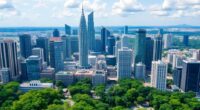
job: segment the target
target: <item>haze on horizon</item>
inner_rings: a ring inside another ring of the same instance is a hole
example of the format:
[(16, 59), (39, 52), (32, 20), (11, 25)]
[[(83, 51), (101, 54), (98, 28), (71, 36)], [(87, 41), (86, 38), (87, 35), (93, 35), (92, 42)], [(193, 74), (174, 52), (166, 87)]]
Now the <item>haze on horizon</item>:
[[(161, 26), (174, 25), (185, 24), (197, 26), (200, 25), (200, 0), (84, 0), (83, 5), (86, 12), (86, 16), (93, 10), (95, 14), (95, 26), (111, 26), (126, 25), (149, 26)], [(78, 26), (81, 13), (82, 0), (0, 0), (0, 27), (31, 26), (62, 26), (66, 24), (73, 26)]]

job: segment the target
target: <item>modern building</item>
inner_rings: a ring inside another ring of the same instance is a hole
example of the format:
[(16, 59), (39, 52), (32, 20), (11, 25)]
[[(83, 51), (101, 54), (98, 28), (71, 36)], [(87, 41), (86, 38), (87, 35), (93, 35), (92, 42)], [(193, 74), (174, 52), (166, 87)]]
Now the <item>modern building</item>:
[(186, 46), (190, 45), (189, 44), (189, 35), (184, 35), (183, 38), (183, 44)]
[(41, 83), (41, 82), (37, 80), (34, 80), (29, 82), (25, 82), (21, 84), (20, 85), (19, 90), (21, 90), (23, 92), (27, 92), (31, 90), (38, 90), (48, 88), (53, 88), (53, 83)]
[(101, 84), (106, 84), (107, 79), (105, 71), (99, 70), (101, 71), (98, 70), (94, 72), (96, 73), (94, 75), (93, 73), (92, 81), (92, 85), (94, 86), (103, 85)]
[(124, 26), (124, 34), (128, 34), (128, 26)]
[(53, 32), (53, 37), (60, 37), (60, 33), (58, 29), (54, 29)]
[(72, 72), (62, 71), (60, 71), (56, 73), (56, 77), (55, 78), (56, 82), (60, 81), (66, 86), (68, 86), (74, 83), (75, 79), (74, 78), (74, 73)]
[(44, 61), (48, 63), (46, 64), (49, 65), (50, 64), (49, 59), (49, 39), (46, 37), (38, 37), (36, 40), (36, 47), (41, 48), (43, 49)]
[(89, 53), (88, 49), (89, 51), (88, 43), (89, 45), (88, 39), (89, 41), (87, 30), (86, 22), (83, 8), (82, 10), (82, 13), (80, 21), (79, 30), (79, 67), (82, 68), (89, 68), (88, 59), (88, 51)]
[(122, 42), (120, 41), (116, 41), (115, 48), (115, 55), (117, 58), (118, 54), (118, 50), (122, 48)]
[(79, 81), (84, 79), (88, 79), (92, 80), (93, 74), (94, 74), (94, 70), (88, 70), (84, 69), (82, 70), (77, 70), (75, 74), (74, 75), (76, 81)]
[(166, 90), (167, 74), (167, 64), (166, 64), (163, 62), (159, 60), (157, 61), (153, 61), (152, 64), (151, 79), (151, 83), (152, 87), (154, 87), (158, 89), (159, 90), (165, 91)]
[(25, 60), (20, 63), (21, 67), (20, 65), (21, 69), (21, 80), (23, 81), (27, 81), (28, 79), (27, 69), (27, 65), (26, 60)]
[(166, 49), (171, 48), (172, 44), (172, 34), (166, 34), (168, 35), (164, 35), (164, 48)]
[(90, 51), (94, 51), (95, 49), (95, 34), (94, 21), (94, 12), (91, 12), (88, 16), (88, 31), (89, 45), (89, 49)]
[(107, 66), (106, 61), (104, 60), (97, 60), (96, 63), (96, 70), (106, 70)]
[(145, 80), (146, 69), (145, 65), (140, 62), (141, 63), (136, 64), (135, 77), (137, 79), (141, 80)]
[(65, 24), (65, 34), (67, 35), (71, 35), (71, 27), (69, 25)]
[(10, 72), (8, 68), (4, 68), (0, 69), (0, 84), (5, 84), (9, 82), (10, 80)]
[(182, 69), (184, 68), (180, 67), (176, 67), (173, 71), (173, 81), (176, 86), (180, 88), (181, 84), (182, 73)]
[(40, 57), (32, 55), (33, 56), (28, 57), (26, 61), (27, 65), (26, 63), (27, 69), (27, 77), (29, 81), (34, 80), (39, 80), (40, 78), (40, 73), (42, 69), (42, 61)]
[(10, 71), (10, 79), (13, 80), (17, 80), (15, 79), (19, 78), (19, 65), (17, 57), (17, 44), (14, 40), (8, 39), (6, 40), (0, 40), (0, 69), (3, 68), (8, 68)]
[(154, 43), (153, 56), (153, 61), (157, 61), (162, 59), (162, 55), (163, 45), (163, 41), (161, 35), (158, 35), (158, 36), (154, 38)]
[(139, 29), (137, 33), (137, 35), (135, 41), (135, 49), (134, 47), (135, 59), (134, 57), (135, 64), (133, 65), (135, 65), (140, 62), (142, 62), (144, 65), (145, 63), (146, 52), (145, 54), (146, 50), (146, 30), (142, 29)]
[(88, 61), (90, 66), (91, 65), (94, 69), (96, 64), (97, 59), (96, 61), (96, 56), (94, 55), (89, 55), (88, 58), (89, 56)]
[(184, 60), (183, 63), (183, 67), (181, 81), (181, 89), (185, 92), (191, 91), (196, 92), (200, 92), (200, 84), (199, 86), (200, 82), (200, 61), (195, 60), (191, 59), (187, 59), (189, 60)]
[(55, 79), (55, 69), (50, 67), (47, 68), (42, 70), (40, 74), (40, 78), (50, 79), (50, 80), (54, 81)]
[(67, 60), (71, 59), (71, 40), (69, 35), (66, 35), (62, 36), (63, 45), (64, 59)]
[(153, 39), (149, 37), (147, 37), (146, 40), (146, 49), (145, 50), (146, 52), (145, 57), (146, 55), (145, 59), (145, 63), (146, 69), (148, 72), (151, 71), (151, 67), (153, 59)]
[(109, 38), (111, 34), (109, 30), (108, 30), (104, 27), (103, 26), (101, 30), (101, 34), (102, 48), (103, 49), (102, 52), (105, 53), (106, 52), (107, 42), (108, 36)]
[(33, 48), (32, 51), (32, 55), (40, 57), (42, 61), (43, 64), (44, 60), (44, 53), (42, 48)]
[(76, 35), (72, 35), (74, 36), (70, 36), (71, 46), (71, 54), (73, 54), (77, 52), (79, 52), (79, 45), (78, 36)]
[(20, 48), (20, 52), (22, 57), (27, 58), (30, 56), (31, 56), (32, 52), (31, 54), (32, 50), (31, 36), (28, 34), (21, 34), (23, 35), (19, 35)]
[(116, 57), (113, 55), (107, 55), (106, 58), (106, 64), (112, 66), (116, 66)]
[(60, 37), (56, 37), (58, 38), (51, 38), (50, 41), (50, 66), (54, 68), (55, 68), (55, 72), (56, 72), (60, 71), (64, 69), (64, 63), (63, 59), (64, 61), (63, 47), (63, 43)]
[(109, 38), (108, 36), (107, 43), (106, 53), (110, 55), (114, 55), (114, 51), (115, 41), (115, 37), (114, 36), (110, 36)]
[(117, 65), (117, 76), (118, 80), (127, 78), (131, 78), (132, 67), (130, 66), (132, 66), (132, 62), (131, 60), (133, 56), (132, 53), (133, 53), (131, 49), (129, 49), (126, 47), (123, 48), (118, 50)]

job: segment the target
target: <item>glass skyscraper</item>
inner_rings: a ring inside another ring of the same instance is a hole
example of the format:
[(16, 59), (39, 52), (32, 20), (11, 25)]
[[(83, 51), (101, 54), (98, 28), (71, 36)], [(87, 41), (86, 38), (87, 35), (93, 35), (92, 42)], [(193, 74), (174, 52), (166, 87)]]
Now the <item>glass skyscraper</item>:
[(153, 57), (153, 61), (157, 61), (162, 59), (162, 55), (163, 45), (162, 35), (159, 34), (158, 36), (154, 38), (154, 46)]
[(46, 37), (38, 37), (40, 38), (36, 39), (36, 44), (37, 42), (36, 47), (42, 48), (43, 50), (44, 57), (44, 61), (47, 62), (48, 66), (49, 64), (49, 39)]
[(108, 30), (104, 27), (101, 29), (101, 34), (102, 48), (102, 52), (105, 53), (106, 52), (107, 42), (108, 37), (111, 35), (110, 31)]
[(21, 56), (25, 58), (28, 58), (32, 53), (31, 37), (31, 36), (27, 34), (22, 34), (24, 35), (20, 35), (19, 38), (20, 44), (20, 48)]
[(95, 13), (91, 12), (88, 16), (88, 31), (89, 45), (89, 49), (90, 51), (94, 51), (95, 49), (95, 34), (94, 21), (93, 14)]

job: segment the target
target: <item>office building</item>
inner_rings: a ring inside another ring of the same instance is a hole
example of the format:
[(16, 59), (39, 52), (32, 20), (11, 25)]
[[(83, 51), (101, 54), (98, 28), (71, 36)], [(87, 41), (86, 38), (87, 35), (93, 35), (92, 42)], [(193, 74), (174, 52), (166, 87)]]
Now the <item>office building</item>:
[(33, 56), (28, 57), (26, 61), (27, 65), (26, 63), (27, 69), (27, 77), (29, 81), (32, 80), (39, 80), (40, 78), (40, 73), (42, 69), (42, 62), (40, 57), (36, 56), (31, 55)]
[(146, 50), (146, 54), (145, 57), (146, 55), (145, 59), (145, 63), (146, 69), (148, 72), (151, 71), (151, 67), (153, 58), (153, 42), (152, 38), (148, 37), (146, 39), (146, 47), (145, 52)]
[(88, 42), (89, 44), (88, 39), (89, 39), (88, 36), (86, 22), (83, 8), (82, 10), (82, 13), (80, 21), (79, 30), (79, 67), (82, 68), (87, 68), (89, 67), (88, 60), (88, 48), (89, 50), (88, 46)]
[(115, 55), (117, 58), (118, 54), (118, 50), (122, 48), (122, 42), (120, 41), (116, 41), (115, 48)]
[(14, 40), (8, 39), (6, 40), (0, 40), (0, 69), (3, 68), (8, 68), (10, 71), (10, 79), (13, 80), (17, 80), (15, 79), (19, 78), (19, 66), (17, 56), (17, 44)]
[(21, 69), (21, 80), (24, 81), (28, 80), (27, 69), (27, 65), (26, 60), (25, 60), (20, 63), (21, 67), (20, 65)]
[(96, 70), (106, 70), (107, 66), (106, 61), (104, 60), (97, 60), (96, 63)]
[(93, 73), (92, 81), (92, 85), (95, 86), (106, 84), (107, 79), (105, 71), (99, 70), (98, 70), (94, 72), (96, 73), (94, 75)]
[(70, 36), (63, 35), (65, 36), (62, 36), (63, 47), (64, 59), (67, 60), (71, 59), (71, 43)]
[(112, 66), (116, 66), (116, 57), (113, 55), (107, 55), (106, 58), (106, 64)]
[(49, 65), (50, 64), (49, 59), (49, 39), (46, 37), (40, 37), (36, 39), (36, 47), (41, 48), (43, 49), (44, 61), (48, 63), (46, 64)]
[(95, 68), (96, 62), (96, 56), (94, 55), (89, 55), (88, 58), (89, 56), (88, 60), (89, 64), (90, 65), (94, 68)]
[(183, 67), (181, 81), (181, 89), (185, 92), (191, 91), (196, 92), (200, 92), (200, 84), (199, 86), (200, 82), (200, 61), (195, 60), (191, 59), (187, 59), (189, 60), (184, 60), (183, 63)]
[(88, 33), (89, 43), (88, 41), (89, 45), (89, 49), (90, 51), (94, 51), (95, 49), (95, 34), (94, 21), (94, 14), (93, 16), (94, 12), (91, 12), (88, 16)]
[(103, 49), (102, 52), (105, 53), (106, 52), (107, 42), (108, 37), (111, 35), (110, 31), (108, 30), (104, 27), (103, 26), (101, 30), (101, 34), (102, 48)]
[(132, 66), (132, 61), (129, 59), (132, 59), (133, 55), (132, 57), (132, 53), (133, 53), (131, 49), (129, 49), (126, 47), (123, 48), (118, 50), (117, 65), (117, 76), (118, 80), (126, 78), (131, 78), (131, 74), (132, 70), (131, 72), (132, 69), (131, 64)]
[(168, 35), (164, 35), (164, 48), (166, 49), (171, 48), (172, 44), (172, 34), (166, 34)]
[(58, 29), (54, 29), (53, 32), (53, 37), (60, 37), (60, 33)]
[(154, 43), (153, 56), (153, 61), (157, 61), (162, 59), (162, 53), (163, 47), (163, 43), (161, 35), (158, 35), (158, 36), (154, 38)]
[(145, 60), (146, 54), (145, 55), (146, 49), (146, 30), (142, 29), (139, 29), (136, 36), (135, 42), (135, 46), (134, 51), (135, 55), (134, 62), (135, 60), (135, 65), (140, 62), (143, 62), (141, 63), (145, 64)]
[(71, 35), (71, 27), (69, 25), (65, 24), (65, 34), (67, 35)]
[(71, 46), (71, 54), (73, 54), (79, 52), (79, 47), (78, 36), (76, 35), (72, 35), (74, 36), (70, 36)]
[(56, 73), (56, 77), (55, 78), (56, 82), (60, 81), (66, 86), (68, 86), (74, 83), (75, 79), (74, 78), (74, 73), (72, 72), (64, 71), (60, 71)]
[(55, 72), (56, 72), (60, 71), (64, 69), (64, 60), (63, 62), (64, 58), (63, 47), (63, 43), (61, 39), (62, 38), (57, 37), (59, 38), (51, 38), (50, 41), (50, 66), (54, 68), (55, 68)]
[(159, 60), (160, 61), (153, 61), (152, 64), (151, 79), (151, 83), (152, 87), (154, 87), (158, 89), (159, 90), (165, 91), (166, 90), (167, 74), (167, 64), (166, 64), (163, 62)]
[(94, 70), (87, 70), (83, 69), (81, 70), (77, 70), (74, 75), (76, 81), (79, 81), (84, 79), (88, 79), (92, 80), (93, 74), (94, 74)]
[(5, 84), (9, 82), (10, 80), (10, 73), (8, 72), (10, 72), (8, 68), (4, 68), (0, 69), (0, 84)]
[(43, 64), (44, 60), (44, 53), (42, 48), (33, 48), (32, 51), (32, 55), (40, 57), (42, 61)]
[(183, 38), (183, 44), (186, 46), (190, 45), (189, 44), (189, 35), (184, 35)]
[(137, 79), (141, 80), (145, 80), (145, 77), (146, 69), (145, 65), (140, 62), (141, 63), (136, 64), (135, 77)]
[(31, 51), (32, 53), (32, 49), (31, 36), (29, 34), (22, 34), (24, 35), (19, 35), (20, 48), (21, 56), (25, 58), (27, 58), (32, 54)]
[(183, 68), (181, 67), (176, 67), (173, 71), (173, 81), (174, 85), (175, 85), (180, 88), (181, 83), (182, 71)]
[(55, 80), (55, 69), (53, 68), (49, 67), (47, 68), (42, 70), (40, 74), (40, 78), (49, 79), (53, 81)]
[(124, 34), (128, 34), (128, 26), (124, 26)]
[(110, 55), (113, 55), (114, 53), (115, 39), (115, 37), (113, 36), (109, 36), (111, 37), (108, 37), (107, 41), (108, 45), (107, 43), (107, 48), (106, 53)]

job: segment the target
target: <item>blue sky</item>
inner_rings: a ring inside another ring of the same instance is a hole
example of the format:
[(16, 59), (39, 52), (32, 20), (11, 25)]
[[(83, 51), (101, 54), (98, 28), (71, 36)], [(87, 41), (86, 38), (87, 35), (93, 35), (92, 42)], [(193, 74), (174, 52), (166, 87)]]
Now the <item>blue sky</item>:
[[(195, 25), (200, 25), (200, 0), (84, 0), (83, 5), (84, 6), (86, 15), (92, 11), (96, 12), (95, 13), (95, 26), (109, 26), (126, 25), (149, 26), (174, 25), (184, 24)], [(28, 26), (63, 26), (64, 24), (68, 24), (72, 26), (78, 26), (81, 12), (81, 8), (82, 0), (0, 0), (0, 27)]]

